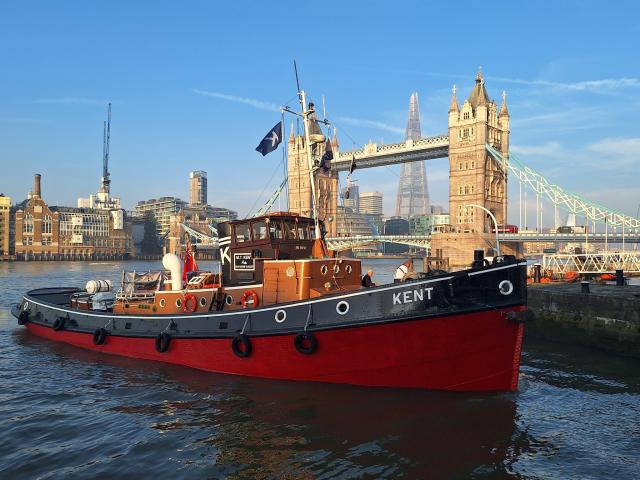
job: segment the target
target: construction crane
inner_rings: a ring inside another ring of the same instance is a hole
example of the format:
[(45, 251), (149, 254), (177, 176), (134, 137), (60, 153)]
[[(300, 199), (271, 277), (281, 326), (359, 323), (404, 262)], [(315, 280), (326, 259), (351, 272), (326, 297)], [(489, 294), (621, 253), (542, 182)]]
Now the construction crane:
[(101, 191), (104, 193), (110, 193), (110, 181), (108, 168), (109, 156), (110, 134), (111, 108), (111, 102), (108, 105), (108, 112), (107, 121), (103, 123), (103, 167), (102, 184)]

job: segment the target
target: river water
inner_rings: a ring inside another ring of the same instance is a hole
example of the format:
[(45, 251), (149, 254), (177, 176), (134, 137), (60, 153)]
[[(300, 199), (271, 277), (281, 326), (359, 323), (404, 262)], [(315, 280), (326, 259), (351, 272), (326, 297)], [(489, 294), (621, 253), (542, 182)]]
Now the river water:
[[(525, 337), (519, 392), (512, 394), (456, 394), (412, 390), (359, 388), (348, 386), (263, 380), (205, 373), (175, 366), (103, 355), (40, 339), (26, 332), (10, 315), (9, 309), (24, 290), (42, 286), (83, 286), (87, 279), (113, 279), (117, 284), (122, 268), (139, 271), (158, 268), (159, 263), (0, 263), (0, 479), (119, 478), (342, 479), (385, 478), (431, 479), (502, 478), (545, 479), (640, 479), (640, 361), (607, 355), (595, 350)], [(398, 261), (376, 260), (364, 264), (375, 269), (374, 281), (389, 279)]]

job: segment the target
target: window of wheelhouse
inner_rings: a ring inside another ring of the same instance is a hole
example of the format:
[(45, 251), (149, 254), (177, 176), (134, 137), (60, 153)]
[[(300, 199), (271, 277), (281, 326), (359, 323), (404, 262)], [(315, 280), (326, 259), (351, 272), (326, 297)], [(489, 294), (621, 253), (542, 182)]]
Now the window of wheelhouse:
[(243, 243), (251, 241), (250, 229), (248, 223), (244, 223), (240, 224), (237, 224), (234, 226), (236, 243)]
[(294, 240), (298, 239), (297, 223), (295, 219), (288, 218), (283, 219), (284, 235), (284, 240)]
[(266, 240), (270, 237), (268, 235), (267, 224), (265, 220), (260, 220), (251, 222), (251, 226), (253, 234), (253, 240), (255, 241)]
[(301, 240), (311, 240), (312, 238), (310, 230), (310, 225), (308, 221), (304, 220), (299, 220), (297, 223), (297, 238)]
[(269, 229), (270, 235), (272, 239), (282, 240), (284, 238), (284, 234), (282, 225), (279, 219), (271, 218), (269, 222)]

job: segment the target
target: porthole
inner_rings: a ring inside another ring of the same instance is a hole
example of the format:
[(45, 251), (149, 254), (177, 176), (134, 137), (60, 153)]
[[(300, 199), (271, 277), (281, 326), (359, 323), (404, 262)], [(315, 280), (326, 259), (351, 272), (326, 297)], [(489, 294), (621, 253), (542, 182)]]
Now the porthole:
[(504, 280), (499, 283), (499, 290), (501, 294), (506, 296), (511, 294), (513, 291), (513, 283), (508, 280)]
[(285, 310), (278, 310), (275, 314), (275, 321), (278, 323), (282, 323), (286, 320), (287, 314)]
[(341, 301), (337, 303), (336, 308), (337, 313), (341, 315), (345, 315), (349, 310), (349, 303), (345, 301)]
[(352, 270), (352, 266), (348, 264), (347, 266), (346, 264), (345, 271), (347, 274), (351, 274), (353, 269)]
[(289, 277), (293, 277), (295, 274), (295, 268), (292, 266), (290, 266), (286, 268), (286, 275)]
[(320, 271), (322, 275), (326, 275), (328, 273), (328, 269), (326, 265), (322, 265)]
[(225, 299), (225, 303), (228, 305), (232, 305), (234, 300), (232, 296), (230, 295), (226, 295)]
[(207, 302), (206, 298), (202, 297), (201, 297), (199, 301), (199, 305), (202, 307), (205, 307), (207, 303)]
[(177, 308), (181, 308), (182, 304), (182, 300), (183, 299), (180, 298), (176, 299), (175, 304)]
[(334, 274), (338, 274), (340, 270), (340, 268), (338, 264), (336, 264), (333, 266), (333, 270)]
[(160, 307), (163, 308), (165, 307), (166, 303), (165, 299), (163, 298), (164, 299), (160, 299), (159, 304)]

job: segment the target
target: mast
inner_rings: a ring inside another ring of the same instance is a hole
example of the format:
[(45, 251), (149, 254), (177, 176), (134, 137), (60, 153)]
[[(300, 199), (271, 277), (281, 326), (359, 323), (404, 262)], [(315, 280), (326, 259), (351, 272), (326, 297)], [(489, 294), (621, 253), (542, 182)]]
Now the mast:
[(307, 157), (309, 172), (312, 201), (312, 213), (314, 221), (315, 233), (315, 238), (320, 239), (321, 235), (318, 216), (315, 184), (314, 171), (314, 164), (312, 154), (312, 148), (310, 140), (308, 114), (305, 90), (299, 90), (299, 96), (302, 108), (302, 112), (305, 140), (307, 151)]

